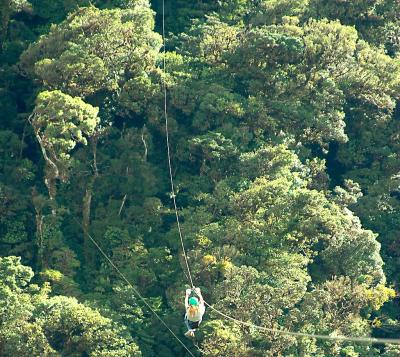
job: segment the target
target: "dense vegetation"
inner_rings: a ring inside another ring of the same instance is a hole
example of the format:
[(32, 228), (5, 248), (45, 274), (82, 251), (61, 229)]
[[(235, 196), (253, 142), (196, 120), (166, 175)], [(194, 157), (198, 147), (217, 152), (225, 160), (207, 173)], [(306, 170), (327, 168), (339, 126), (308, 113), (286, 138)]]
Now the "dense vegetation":
[[(0, 3), (0, 356), (186, 356), (185, 351), (101, 256), (84, 232), (89, 232), (178, 336), (183, 336), (183, 296), (187, 283), (169, 187), (163, 111), (163, 82), (167, 87), (173, 169), (184, 236), (194, 279), (210, 303), (241, 320), (266, 327), (311, 333), (356, 336), (398, 337), (400, 333), (399, 299), (400, 285), (400, 178), (399, 174), (400, 86), (400, 3), (395, 0), (166, 0), (167, 51), (164, 58), (160, 33), (161, 1), (135, 0), (7, 0)], [(209, 310), (194, 343), (185, 341), (196, 356), (400, 356), (400, 347), (325, 341), (263, 333), (225, 321)], [(161, 70), (165, 58), (168, 73)]]

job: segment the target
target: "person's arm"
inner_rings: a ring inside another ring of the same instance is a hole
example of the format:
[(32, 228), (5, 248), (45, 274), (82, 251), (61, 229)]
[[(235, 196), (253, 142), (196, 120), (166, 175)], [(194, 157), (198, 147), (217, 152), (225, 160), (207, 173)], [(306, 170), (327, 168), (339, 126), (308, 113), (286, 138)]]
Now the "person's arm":
[(196, 295), (198, 296), (199, 300), (200, 311), (202, 316), (204, 315), (205, 311), (205, 305), (203, 297), (201, 293), (201, 292), (200, 288), (195, 288)]
[(199, 299), (199, 303), (203, 306), (204, 306), (204, 300), (202, 296), (200, 288), (195, 288), (196, 295), (197, 295)]
[(185, 302), (185, 309), (187, 310), (189, 306), (189, 302), (188, 302), (191, 291), (191, 289), (186, 289)]

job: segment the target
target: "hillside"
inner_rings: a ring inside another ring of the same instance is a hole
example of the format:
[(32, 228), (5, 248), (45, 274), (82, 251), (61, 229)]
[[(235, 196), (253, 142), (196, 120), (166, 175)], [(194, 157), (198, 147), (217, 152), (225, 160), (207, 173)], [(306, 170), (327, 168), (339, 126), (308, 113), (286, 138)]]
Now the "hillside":
[[(400, 158), (400, 3), (396, 0), (165, 0), (165, 47), (161, 0), (3, 0), (0, 9), (0, 356), (144, 356), (230, 356), (235, 357), (282, 356), (399, 357), (400, 345), (392, 344), (318, 339), (281, 334), (279, 330), (317, 335), (397, 339), (400, 335)], [(208, 307), (194, 340), (184, 337), (185, 290), (190, 287), (190, 278), (214, 308), (245, 323), (240, 325)], [(170, 186), (165, 118), (167, 121), (173, 191)]]

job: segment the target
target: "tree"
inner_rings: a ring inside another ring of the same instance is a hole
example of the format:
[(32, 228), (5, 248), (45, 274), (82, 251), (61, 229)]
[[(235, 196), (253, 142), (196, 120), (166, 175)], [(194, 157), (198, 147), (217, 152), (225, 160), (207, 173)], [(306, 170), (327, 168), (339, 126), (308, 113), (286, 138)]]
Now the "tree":
[(45, 175), (45, 181), (53, 209), (53, 213), (55, 213), (56, 201), (56, 179), (66, 180), (68, 176), (68, 169), (70, 158), (70, 153), (78, 143), (87, 144), (87, 137), (94, 133), (96, 126), (99, 121), (98, 116), (98, 108), (95, 108), (78, 98), (74, 98), (59, 91), (46, 91), (39, 94), (37, 99), (35, 108), (29, 120), (33, 128), (37, 140), (40, 146), (46, 164)]
[(1, 6), (0, 10), (1, 10), (0, 14), (1, 24), (1, 32), (2, 36), (0, 44), (3, 45), (7, 32), (9, 19), (10, 18), (11, 10), (11, 0), (6, 1), (8, 2), (4, 2)]
[(37, 320), (41, 322), (44, 332), (49, 342), (62, 354), (85, 353), (90, 356), (107, 356), (111, 354), (118, 356), (142, 356), (136, 345), (119, 326), (114, 325), (111, 320), (100, 315), (100, 313), (90, 308), (78, 303), (76, 299), (64, 297), (54, 297), (37, 306), (36, 312)]
[(323, 18), (334, 19), (338, 19), (342, 23), (348, 25), (354, 25), (361, 37), (379, 47), (382, 43), (386, 44), (390, 52), (394, 51), (392, 45), (396, 45), (396, 38), (395, 36), (399, 11), (399, 5), (397, 1), (389, 0), (368, 0), (346, 1), (335, 0), (328, 3), (320, 0), (311, 0), (306, 15), (319, 19)]
[(0, 348), (3, 356), (13, 356), (16, 352), (20, 356), (38, 355), (49, 356), (84, 354), (91, 356), (140, 356), (141, 354), (137, 346), (121, 327), (113, 324), (111, 320), (100, 315), (100, 313), (80, 303), (75, 299), (61, 296), (49, 298), (48, 294), (50, 290), (48, 285), (41, 287), (30, 283), (34, 275), (31, 268), (22, 265), (17, 257), (0, 258), (0, 274), (1, 278), (0, 289), (1, 301)]
[(17, 12), (25, 10), (26, 11), (30, 11), (30, 3), (26, 0), (4, 0), (0, 6), (0, 45), (0, 49), (1, 51), (7, 37), (8, 29), (9, 22), (12, 15)]
[(220, 12), (223, 18), (229, 20), (233, 20), (236, 22), (244, 22), (245, 25), (250, 27), (276, 24), (281, 23), (284, 19), (284, 17), (301, 17), (307, 10), (308, 0), (283, 1), (271, 0), (259, 0), (255, 1), (247, 0), (223, 0), (221, 3), (221, 8)]
[[(56, 89), (73, 96), (90, 97), (97, 103), (105, 99), (101, 92), (116, 93), (125, 81), (132, 78), (141, 78), (153, 64), (160, 45), (160, 37), (152, 31), (153, 23), (152, 13), (145, 1), (125, 10), (100, 10), (92, 6), (76, 10), (62, 23), (53, 27), (49, 33), (27, 49), (21, 57), (20, 68), (30, 76), (38, 78), (45, 87), (52, 90)], [(96, 101), (93, 97), (94, 93), (101, 95)]]
[(69, 13), (74, 11), (80, 6), (87, 6), (91, 3), (86, 0), (74, 0), (66, 2), (53, 1), (45, 0), (29, 0), (32, 6), (32, 10), (34, 15), (46, 20), (49, 24), (53, 23), (57, 23), (64, 19)]
[(2, 148), (0, 151), (0, 237), (1, 250), (6, 254), (21, 254), (27, 259), (31, 259), (34, 251), (31, 240), (34, 229), (30, 228), (34, 226), (34, 216), (28, 207), (31, 194), (30, 190), (30, 186), (34, 180), (36, 168), (32, 161), (21, 157), (24, 149), (25, 145), (17, 135), (9, 130), (0, 131), (0, 145)]

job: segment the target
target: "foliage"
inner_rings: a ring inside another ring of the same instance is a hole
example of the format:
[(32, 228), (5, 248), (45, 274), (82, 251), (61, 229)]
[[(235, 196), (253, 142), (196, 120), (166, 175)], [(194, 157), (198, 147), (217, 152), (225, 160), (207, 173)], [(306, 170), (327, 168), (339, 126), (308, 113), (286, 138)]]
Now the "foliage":
[(21, 356), (37, 355), (50, 356), (85, 354), (92, 356), (141, 356), (140, 352), (134, 342), (126, 336), (122, 328), (113, 324), (111, 320), (101, 316), (99, 312), (79, 303), (76, 299), (65, 297), (48, 298), (49, 286), (45, 284), (42, 288), (29, 282), (34, 276), (32, 269), (21, 264), (19, 258), (10, 256), (5, 258), (0, 258), (0, 274), (2, 278), (0, 286), (1, 302), (1, 308), (0, 341), (3, 355), (10, 356), (15, 353)]
[(40, 140), (41, 145), (48, 154), (50, 160), (61, 163), (61, 165), (70, 158), (69, 152), (73, 150), (77, 143), (87, 144), (87, 137), (94, 133), (96, 126), (99, 121), (97, 115), (99, 109), (83, 102), (79, 97), (74, 98), (59, 91), (46, 91), (40, 93), (37, 98), (36, 103), (31, 122), (34, 129), (35, 133)]
[[(135, 0), (6, 1), (0, 5), (0, 247), (0, 356), (183, 356), (186, 352), (96, 249), (88, 233), (174, 332), (181, 337), (185, 269), (171, 196), (175, 193), (185, 245), (196, 286), (200, 285), (208, 302), (239, 320), (269, 328), (329, 335), (398, 337), (400, 323), (398, 318), (400, 198), (398, 164), (399, 154), (400, 32), (399, 1), (390, 0), (325, 1), (315, 0), (238, 0), (166, 1), (166, 47), (162, 48), (161, 1)], [(194, 344), (186, 343), (194, 354), (206, 356), (393, 356), (399, 353), (395, 347), (301, 338), (239, 326), (208, 308)], [(167, 113), (175, 192), (171, 193), (166, 152), (164, 108)]]

